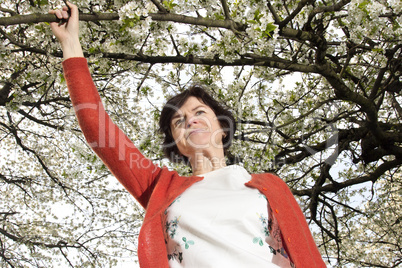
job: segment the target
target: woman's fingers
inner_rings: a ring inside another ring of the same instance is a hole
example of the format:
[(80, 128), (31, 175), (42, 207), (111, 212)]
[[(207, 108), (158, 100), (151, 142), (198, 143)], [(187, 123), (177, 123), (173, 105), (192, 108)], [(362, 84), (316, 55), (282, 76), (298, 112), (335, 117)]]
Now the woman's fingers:
[(51, 10), (50, 9), (49, 14), (54, 14), (58, 19), (63, 20), (63, 19), (67, 21), (70, 16), (68, 12), (67, 11), (59, 10)]
[(72, 13), (74, 13), (78, 12), (78, 7), (75, 5), (67, 1), (66, 2), (67, 6), (64, 6), (63, 9)]
[(54, 14), (57, 18), (61, 19), (63, 18), (61, 10), (49, 10), (49, 14)]
[(69, 19), (70, 15), (70, 10), (73, 9), (74, 9), (75, 12), (76, 6), (68, 2), (69, 6), (63, 6), (62, 9), (50, 10), (49, 9), (49, 14), (53, 14), (59, 19)]
[(62, 18), (64, 19), (68, 19), (70, 15), (68, 12), (69, 9), (67, 7), (63, 7), (62, 12), (61, 10)]

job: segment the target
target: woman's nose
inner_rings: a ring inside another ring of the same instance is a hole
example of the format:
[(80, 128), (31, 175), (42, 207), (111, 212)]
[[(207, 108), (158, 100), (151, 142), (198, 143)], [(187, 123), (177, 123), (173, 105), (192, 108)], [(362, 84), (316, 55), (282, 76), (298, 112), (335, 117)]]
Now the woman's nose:
[(195, 124), (198, 124), (199, 120), (200, 119), (196, 116), (192, 116), (191, 119), (190, 117), (187, 123), (187, 128), (188, 128)]

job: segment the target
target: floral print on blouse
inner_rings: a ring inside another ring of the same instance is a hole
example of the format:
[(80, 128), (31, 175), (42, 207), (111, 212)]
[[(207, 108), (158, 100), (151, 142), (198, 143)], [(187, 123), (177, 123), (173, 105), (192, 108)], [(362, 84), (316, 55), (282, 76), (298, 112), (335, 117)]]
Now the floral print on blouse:
[(251, 177), (244, 168), (237, 166), (229, 166), (203, 175), (204, 179), (194, 184), (171, 203), (164, 213), (164, 231), (169, 263), (169, 267), (276, 267), (294, 267), (290, 261), (282, 245), (281, 234), (275, 218), (269, 206), (265, 196), (256, 189), (250, 188), (244, 185)]

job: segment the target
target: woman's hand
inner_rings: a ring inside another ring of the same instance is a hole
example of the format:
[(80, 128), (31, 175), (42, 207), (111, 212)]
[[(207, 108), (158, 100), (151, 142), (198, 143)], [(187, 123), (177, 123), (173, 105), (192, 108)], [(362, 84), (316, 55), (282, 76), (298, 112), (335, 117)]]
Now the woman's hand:
[[(50, 10), (48, 14), (54, 14), (58, 19), (66, 21), (63, 23), (62, 21), (61, 23), (55, 22), (50, 23), (50, 26), (54, 34), (61, 44), (64, 59), (67, 59), (71, 57), (83, 57), (83, 52), (79, 40), (79, 22), (78, 7), (68, 2), (65, 3), (69, 6), (65, 6), (60, 10)], [(71, 14), (68, 12), (71, 11)]]

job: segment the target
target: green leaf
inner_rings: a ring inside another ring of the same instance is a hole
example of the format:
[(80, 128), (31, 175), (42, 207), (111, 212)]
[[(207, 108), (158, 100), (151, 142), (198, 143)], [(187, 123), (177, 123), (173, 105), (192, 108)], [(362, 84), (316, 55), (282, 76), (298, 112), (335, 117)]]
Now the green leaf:
[(175, 4), (174, 1), (175, 0), (165, 1), (167, 0), (163, 1), (163, 5), (170, 11), (176, 6), (177, 6), (176, 2)]

